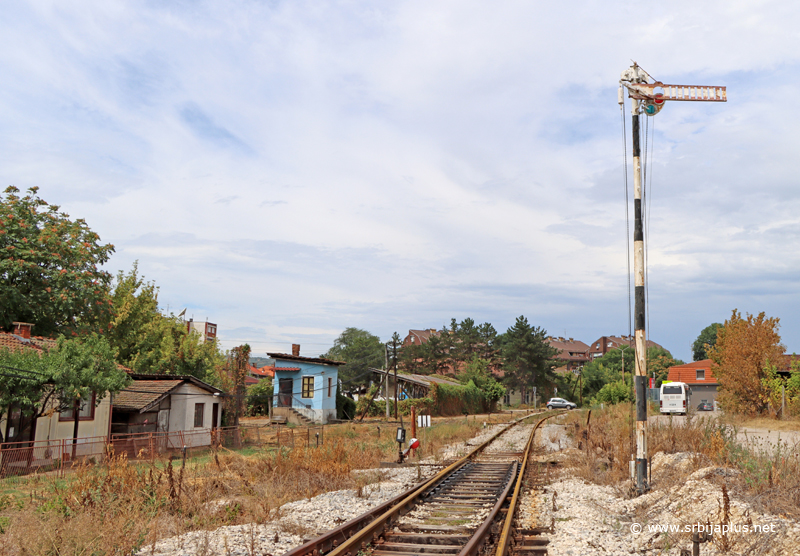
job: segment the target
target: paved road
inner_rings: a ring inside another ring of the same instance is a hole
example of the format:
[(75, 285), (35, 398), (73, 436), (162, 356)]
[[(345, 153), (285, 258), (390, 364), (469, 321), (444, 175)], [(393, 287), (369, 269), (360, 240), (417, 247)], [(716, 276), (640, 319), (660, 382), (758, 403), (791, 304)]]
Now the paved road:
[[(767, 448), (769, 444), (777, 445), (778, 443), (787, 444), (790, 448), (800, 446), (800, 431), (777, 431), (764, 428), (738, 427), (737, 434), (737, 438), (742, 442), (750, 444), (754, 446), (762, 446)], [(653, 423), (657, 422), (667, 424), (671, 418), (674, 425), (682, 427), (686, 420), (686, 416), (675, 415), (671, 416), (667, 415), (654, 415), (649, 418), (649, 422)], [(693, 419), (703, 419), (716, 420), (722, 413), (718, 411), (712, 412), (695, 412)]]

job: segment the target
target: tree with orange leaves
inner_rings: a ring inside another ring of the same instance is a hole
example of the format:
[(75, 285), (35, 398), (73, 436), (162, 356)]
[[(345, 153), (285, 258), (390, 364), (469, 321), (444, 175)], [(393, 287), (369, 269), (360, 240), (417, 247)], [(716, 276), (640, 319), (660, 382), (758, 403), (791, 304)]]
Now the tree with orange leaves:
[(749, 314), (744, 318), (735, 308), (731, 316), (718, 331), (716, 344), (708, 349), (708, 355), (712, 361), (712, 371), (719, 384), (719, 401), (726, 411), (751, 415), (761, 414), (769, 409), (769, 394), (764, 383), (769, 365), (779, 365), (785, 350), (778, 332), (779, 318), (773, 317), (767, 318), (763, 311), (757, 317)]

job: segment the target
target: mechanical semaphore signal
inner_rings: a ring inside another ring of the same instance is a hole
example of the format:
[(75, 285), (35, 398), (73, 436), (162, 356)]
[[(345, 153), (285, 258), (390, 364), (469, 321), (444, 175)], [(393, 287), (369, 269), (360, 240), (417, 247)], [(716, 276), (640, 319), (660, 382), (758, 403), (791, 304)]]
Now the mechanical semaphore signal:
[(642, 172), (640, 156), (640, 112), (652, 117), (659, 112), (667, 100), (688, 101), (727, 102), (726, 87), (708, 86), (667, 85), (655, 80), (634, 62), (633, 66), (622, 72), (618, 98), (619, 107), (624, 107), (623, 88), (628, 90), (631, 100), (634, 184), (634, 264), (635, 286), (635, 375), (634, 379), (636, 398), (636, 452), (632, 461), (637, 493), (641, 494), (649, 489), (648, 464), (646, 387), (648, 378), (646, 354), (644, 242), (642, 210)]

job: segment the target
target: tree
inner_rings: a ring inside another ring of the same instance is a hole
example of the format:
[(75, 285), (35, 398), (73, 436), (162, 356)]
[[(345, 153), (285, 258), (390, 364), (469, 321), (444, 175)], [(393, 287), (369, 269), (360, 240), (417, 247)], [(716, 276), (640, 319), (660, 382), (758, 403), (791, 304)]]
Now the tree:
[(652, 347), (647, 349), (647, 367), (648, 375), (652, 376), (656, 387), (660, 387), (660, 383), (667, 379), (669, 368), (673, 366), (685, 364), (682, 360), (675, 359), (668, 350), (660, 347)]
[(263, 378), (256, 383), (246, 388), (246, 394), (247, 414), (251, 416), (260, 415), (268, 415), (273, 395), (273, 383), (271, 378)]
[(511, 388), (524, 390), (536, 386), (551, 385), (554, 381), (555, 358), (559, 352), (547, 343), (547, 334), (544, 329), (530, 325), (524, 316), (519, 316), (512, 327), (508, 329), (504, 336), (502, 353), (505, 360), (506, 382)]
[(482, 391), (487, 404), (490, 409), (501, 399), (506, 395), (507, 389), (495, 379), (490, 370), (490, 362), (476, 355), (467, 364), (464, 369), (458, 376), (459, 382), (466, 385), (471, 381)]
[(635, 400), (632, 392), (631, 385), (626, 381), (619, 380), (617, 381), (608, 383), (603, 386), (597, 394), (595, 398), (596, 403), (616, 404), (622, 402), (631, 402)]
[(56, 205), (51, 205), (37, 196), (38, 188), (30, 188), (25, 196), (20, 197), (18, 188), (8, 187), (0, 198), (0, 328), (8, 329), (14, 320), (36, 324), (35, 333), (46, 336), (53, 336), (62, 333), (68, 335), (101, 330), (110, 310), (107, 297), (112, 275), (97, 268), (106, 262), (115, 248), (110, 244), (101, 244), (99, 236), (91, 230), (83, 219), (73, 220)]
[(24, 414), (33, 420), (29, 440), (35, 439), (35, 424), (37, 419), (51, 411), (62, 412), (72, 411), (75, 418), (73, 436), (76, 440), (79, 411), (93, 400), (97, 406), (106, 395), (117, 392), (129, 384), (131, 378), (115, 364), (113, 351), (104, 337), (95, 334), (70, 339), (60, 336), (54, 349), (40, 353), (34, 350), (11, 352), (7, 350), (0, 351), (0, 364), (5, 374), (0, 382), (0, 412), (6, 411), (13, 405), (18, 406)]
[(745, 319), (735, 308), (731, 316), (717, 331), (717, 340), (715, 345), (708, 350), (708, 355), (712, 361), (712, 371), (719, 384), (719, 394), (718, 399), (727, 412), (753, 415), (763, 413), (768, 409), (770, 395), (764, 380), (770, 378), (767, 370), (770, 365), (779, 367), (785, 350), (778, 332), (780, 319), (772, 317), (767, 318), (763, 311), (757, 316), (747, 314)]
[(345, 389), (359, 385), (368, 384), (370, 380), (369, 368), (382, 368), (385, 362), (385, 348), (379, 337), (372, 334), (367, 331), (353, 327), (347, 327), (334, 342), (334, 346), (321, 356), (333, 360), (346, 362), (346, 364), (339, 367), (339, 379), (343, 382)]
[(712, 324), (704, 328), (700, 333), (692, 345), (693, 357), (693, 361), (698, 361), (708, 359), (708, 349), (714, 346), (717, 340), (717, 329), (723, 325), (719, 323), (712, 323)]
[(208, 382), (214, 382), (217, 375), (214, 371), (223, 364), (224, 360), (217, 347), (216, 342), (205, 342), (197, 332), (189, 332), (185, 322), (172, 315), (164, 316), (158, 308), (158, 289), (153, 282), (146, 282), (138, 273), (138, 266), (135, 262), (132, 269), (128, 274), (119, 273), (110, 297), (113, 309), (107, 336), (111, 345), (117, 352), (118, 361), (139, 373), (156, 374), (191, 375)]

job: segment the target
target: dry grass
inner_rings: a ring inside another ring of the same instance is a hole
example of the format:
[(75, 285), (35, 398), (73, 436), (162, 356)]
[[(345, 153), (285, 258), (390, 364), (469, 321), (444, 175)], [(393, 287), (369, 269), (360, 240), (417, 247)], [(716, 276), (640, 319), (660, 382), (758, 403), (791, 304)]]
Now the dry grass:
[[(142, 464), (119, 457), (112, 458), (105, 466), (84, 466), (64, 479), (43, 476), (30, 478), (18, 485), (15, 491), (0, 496), (0, 555), (95, 555), (130, 554), (161, 539), (193, 530), (210, 530), (223, 525), (262, 523), (279, 517), (276, 508), (287, 502), (311, 497), (330, 490), (351, 489), (359, 491), (380, 477), (375, 473), (353, 473), (354, 470), (373, 468), (396, 457), (395, 426), (383, 425), (379, 435), (376, 423), (326, 426), (324, 444), (318, 448), (300, 446), (293, 449), (261, 450), (245, 455), (223, 449), (202, 460), (182, 467), (180, 460)], [(482, 421), (461, 418), (443, 421), (419, 432), (422, 443), (421, 457), (435, 456), (443, 445), (465, 441), (482, 428)]]
[[(800, 448), (783, 443), (765, 443), (747, 446), (737, 439), (737, 428), (708, 418), (690, 416), (680, 424), (669, 421), (648, 424), (649, 454), (660, 452), (667, 454), (682, 452), (691, 454), (682, 472), (660, 473), (652, 488), (669, 490), (682, 483), (687, 475), (703, 467), (714, 465), (739, 471), (726, 479), (727, 487), (762, 511), (800, 519)], [(593, 410), (589, 426), (586, 426), (586, 412), (574, 412), (567, 416), (567, 429), (574, 439), (577, 449), (570, 452), (569, 464), (576, 475), (589, 482), (611, 485), (630, 485), (629, 462), (633, 452), (632, 432), (634, 425), (630, 404), (620, 404), (601, 410)]]
[(752, 418), (735, 415), (724, 414), (718, 419), (723, 423), (741, 428), (745, 428), (762, 429), (770, 431), (800, 431), (800, 419), (794, 418), (784, 420), (762, 417)]

